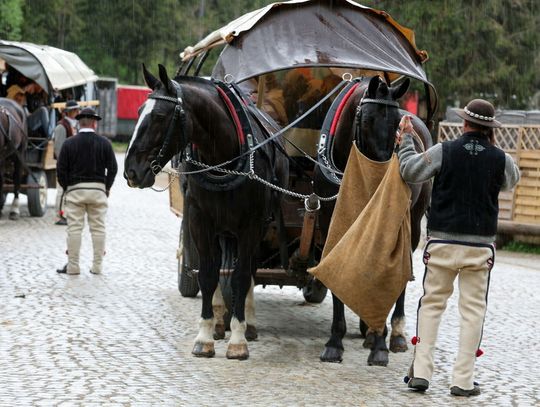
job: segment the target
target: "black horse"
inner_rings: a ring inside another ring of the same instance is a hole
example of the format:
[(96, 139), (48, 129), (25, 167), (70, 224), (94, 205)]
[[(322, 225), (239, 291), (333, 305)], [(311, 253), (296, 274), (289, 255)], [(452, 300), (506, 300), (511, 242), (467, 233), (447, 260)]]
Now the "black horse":
[[(283, 187), (288, 183), (288, 163), (285, 156), (278, 152), (274, 143), (268, 143), (249, 155), (248, 150), (264, 140), (264, 131), (245, 110), (231, 105), (231, 98), (226, 95), (228, 87), (209, 80), (195, 77), (180, 77), (170, 80), (164, 67), (159, 65), (160, 80), (154, 77), (143, 67), (146, 83), (153, 91), (143, 106), (126, 156), (124, 174), (130, 186), (143, 188), (152, 186), (157, 172), (176, 154), (184, 152), (188, 159), (184, 159), (183, 168), (190, 171), (204, 170), (204, 165), (213, 166), (232, 160), (224, 169), (252, 173), (261, 179)], [(214, 357), (214, 329), (218, 338), (224, 337), (224, 330), (217, 330), (216, 323), (224, 314), (216, 315), (212, 305), (212, 298), (218, 287), (221, 269), (226, 263), (234, 268), (231, 279), (232, 295), (231, 335), (226, 356), (233, 359), (246, 359), (249, 355), (246, 339), (246, 300), (257, 266), (257, 253), (268, 223), (279, 206), (280, 195), (267, 186), (246, 176), (214, 171), (188, 175), (184, 184), (184, 220), (189, 231), (188, 235), (199, 254), (198, 280), (202, 295), (202, 309), (199, 333), (192, 352), (195, 356)]]
[(4, 98), (0, 98), (0, 218), (2, 215), (2, 210), (5, 202), (4, 181), (4, 176), (11, 173), (11, 179), (13, 186), (14, 199), (13, 199), (9, 215), (10, 219), (15, 220), (19, 218), (19, 193), (21, 185), (23, 162), (27, 144), (27, 136), (26, 117), (22, 108), (16, 103), (10, 99)]
[[(332, 161), (339, 170), (344, 170), (353, 140), (364, 155), (373, 161), (386, 161), (390, 159), (394, 149), (395, 137), (400, 119), (405, 112), (400, 110), (396, 101), (406, 92), (410, 82), (407, 78), (401, 85), (394, 88), (388, 86), (377, 76), (372, 78), (367, 86), (363, 82), (352, 91), (351, 95), (344, 103), (335, 132), (332, 151)], [(333, 319), (330, 337), (320, 357), (323, 362), (341, 362), (344, 350), (342, 339), (346, 332), (346, 326), (343, 303), (333, 294)], [(418, 246), (420, 238), (420, 222), (428, 207), (431, 188), (431, 184), (427, 182), (420, 185), (410, 185), (412, 191), (411, 202), (411, 246), (413, 251)], [(388, 349), (386, 345), (387, 327), (382, 333), (369, 330), (361, 320), (360, 327), (362, 334), (366, 336), (364, 347), (372, 348), (367, 363), (373, 365), (386, 366), (388, 362)], [(392, 331), (390, 341), (390, 349), (394, 352), (403, 352), (407, 350), (407, 342), (404, 335), (405, 318), (404, 311), (405, 289), (397, 300), (391, 319)], [(314, 176), (314, 187), (317, 194), (327, 196), (337, 193), (339, 187), (317, 167)], [(426, 149), (432, 145), (431, 134), (420, 118), (413, 117), (413, 125), (422, 142), (415, 140), (417, 150)], [(324, 235), (326, 236), (334, 208), (334, 202), (326, 203), (321, 204), (320, 225)]]

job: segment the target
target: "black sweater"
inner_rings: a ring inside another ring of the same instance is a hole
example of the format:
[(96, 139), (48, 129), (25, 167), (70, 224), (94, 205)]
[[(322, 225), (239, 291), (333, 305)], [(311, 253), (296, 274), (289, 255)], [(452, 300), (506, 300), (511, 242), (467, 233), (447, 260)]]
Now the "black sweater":
[(63, 144), (57, 164), (57, 174), (60, 185), (65, 189), (70, 186), (84, 182), (95, 182), (104, 183), (107, 192), (111, 187), (117, 172), (117, 162), (110, 142), (108, 139), (93, 132), (79, 132), (76, 136), (68, 138)]

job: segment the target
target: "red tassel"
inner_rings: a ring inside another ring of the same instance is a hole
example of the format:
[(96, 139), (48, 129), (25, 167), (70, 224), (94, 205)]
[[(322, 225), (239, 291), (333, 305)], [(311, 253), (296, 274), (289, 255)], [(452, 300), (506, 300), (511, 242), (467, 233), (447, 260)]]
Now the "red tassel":
[(476, 357), (479, 357), (483, 355), (484, 354), (483, 350), (479, 348), (480, 349), (477, 349), (476, 353)]
[(417, 336), (413, 336), (415, 337), (412, 337), (411, 342), (414, 347), (417, 343), (421, 342), (420, 341), (420, 337), (419, 339)]

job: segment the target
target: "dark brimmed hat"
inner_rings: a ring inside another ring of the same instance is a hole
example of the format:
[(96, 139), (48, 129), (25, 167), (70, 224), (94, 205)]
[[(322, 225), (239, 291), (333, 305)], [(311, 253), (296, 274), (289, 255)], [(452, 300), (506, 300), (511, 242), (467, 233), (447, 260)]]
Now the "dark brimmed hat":
[(495, 119), (495, 109), (491, 103), (482, 99), (475, 99), (470, 101), (464, 109), (457, 110), (456, 114), (463, 119), (467, 121), (484, 127), (495, 128), (501, 127), (501, 123)]
[(94, 108), (88, 107), (84, 107), (80, 112), (74, 119), (79, 120), (83, 118), (88, 118), (93, 119), (98, 121), (103, 119), (95, 112)]
[(74, 100), (68, 100), (65, 105), (64, 110), (65, 111), (70, 111), (74, 110), (79, 109), (81, 108), (78, 103)]

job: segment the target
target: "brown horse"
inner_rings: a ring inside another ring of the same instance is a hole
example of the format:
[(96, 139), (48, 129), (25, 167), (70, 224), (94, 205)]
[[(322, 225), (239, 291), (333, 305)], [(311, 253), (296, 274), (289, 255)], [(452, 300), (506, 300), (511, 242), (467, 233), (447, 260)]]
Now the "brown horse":
[(10, 177), (6, 179), (12, 182), (14, 196), (9, 215), (10, 219), (16, 220), (20, 217), (19, 206), (19, 194), (24, 163), (24, 156), (27, 145), (27, 134), (26, 117), (22, 108), (16, 103), (10, 99), (4, 98), (0, 98), (0, 218), (2, 215), (2, 211), (5, 201), (4, 182), (6, 181), (3, 177)]
[[(364, 155), (375, 161), (388, 161), (394, 151), (395, 135), (400, 119), (405, 112), (400, 109), (396, 100), (405, 93), (409, 85), (408, 79), (395, 88), (387, 86), (377, 75), (371, 79), (367, 85), (365, 82), (350, 88), (350, 96), (339, 109), (341, 116), (337, 119), (332, 147), (327, 149), (329, 157), (325, 157), (325, 162), (329, 162), (340, 171), (344, 170), (353, 140)], [(346, 332), (346, 326), (343, 303), (333, 294), (333, 319), (330, 337), (320, 357), (323, 362), (341, 362), (344, 350), (342, 339)], [(411, 245), (413, 252), (420, 240), (420, 222), (428, 206), (431, 188), (431, 184), (427, 182), (419, 185), (410, 185), (412, 193), (411, 202)], [(367, 335), (364, 346), (372, 348), (367, 363), (373, 365), (386, 366), (388, 362), (388, 350), (385, 339), (387, 334), (387, 329), (382, 333), (368, 331), (362, 320), (360, 324), (362, 334)], [(396, 352), (408, 350), (404, 334), (404, 306), (405, 290), (396, 302), (391, 320), (392, 330), (389, 350)], [(314, 191), (321, 196), (330, 196), (338, 192), (339, 184), (335, 181), (336, 177), (330, 175), (318, 166), (314, 175)], [(426, 149), (432, 145), (432, 139), (428, 129), (419, 118), (413, 116), (413, 126), (420, 137), (423, 145), (415, 141), (417, 150)], [(324, 235), (326, 236), (334, 208), (334, 202), (323, 202), (321, 206), (320, 225)]]
[[(232, 359), (246, 359), (249, 355), (246, 339), (249, 321), (246, 300), (257, 265), (257, 254), (268, 223), (279, 206), (280, 195), (252, 178), (256, 177), (282, 187), (288, 184), (288, 162), (272, 143), (262, 144), (265, 139), (265, 131), (241, 108), (235, 109), (226, 93), (228, 88), (222, 84), (201, 78), (180, 76), (171, 81), (164, 67), (160, 65), (160, 79), (155, 78), (144, 68), (144, 76), (147, 84), (153, 91), (143, 106), (126, 156), (124, 175), (130, 186), (143, 188), (152, 186), (157, 172), (176, 154), (185, 152), (183, 164), (193, 174), (187, 175), (184, 185), (184, 228), (188, 229), (187, 237), (195, 247), (198, 254), (198, 280), (202, 295), (202, 308), (199, 332), (192, 352), (195, 356), (214, 357), (214, 330), (218, 338), (224, 337), (224, 331), (218, 332), (216, 323), (223, 322), (223, 311), (211, 304), (218, 287), (221, 269), (229, 265), (234, 268), (231, 279), (232, 299), (231, 335), (226, 356)], [(250, 172), (250, 177), (214, 170), (202, 173), (205, 167), (229, 162), (220, 169), (246, 173)], [(260, 143), (262, 147), (251, 152)]]

